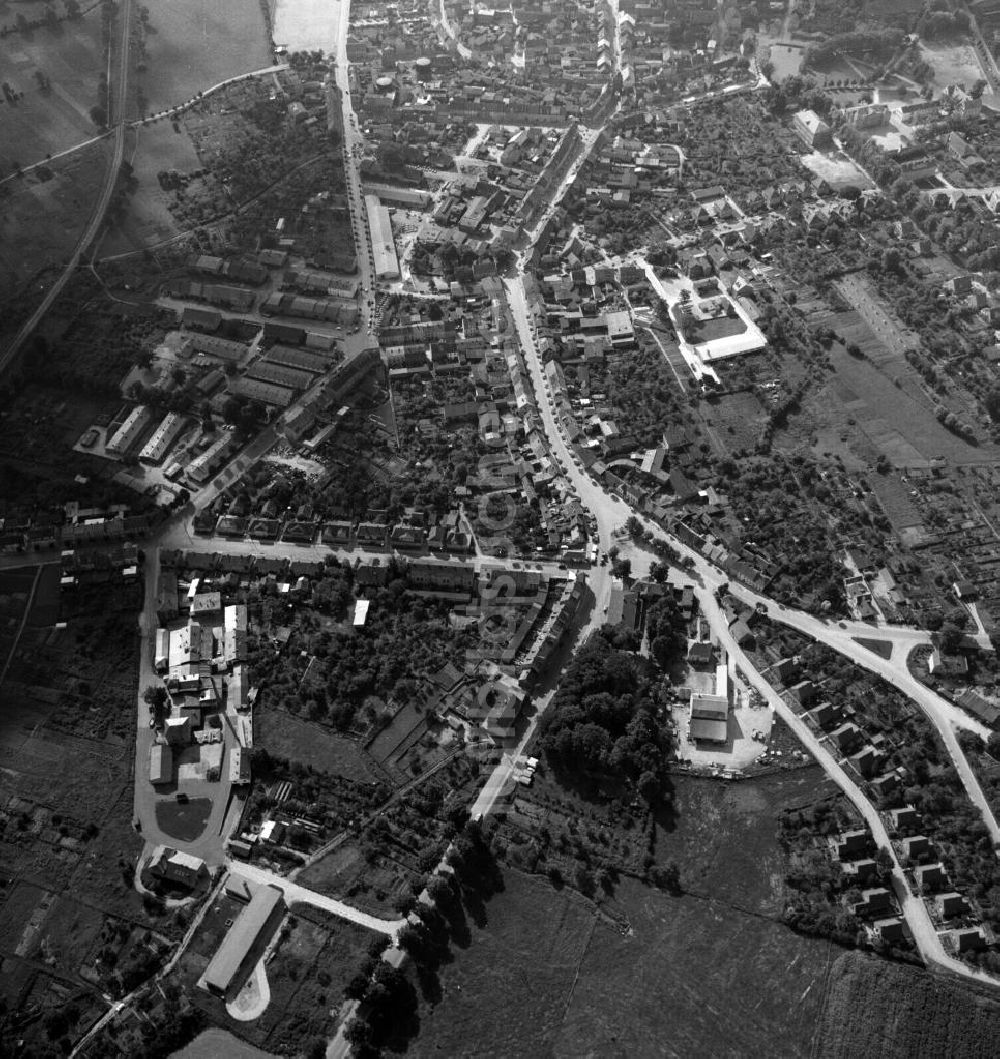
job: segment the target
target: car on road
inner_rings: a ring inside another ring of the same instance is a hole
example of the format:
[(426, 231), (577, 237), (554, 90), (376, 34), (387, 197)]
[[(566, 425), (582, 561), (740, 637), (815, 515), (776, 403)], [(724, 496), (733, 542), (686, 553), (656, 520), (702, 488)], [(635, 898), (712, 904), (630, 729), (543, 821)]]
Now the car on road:
[(177, 802), (181, 804), (187, 804), (189, 800), (188, 795), (183, 792), (178, 792), (175, 796)]

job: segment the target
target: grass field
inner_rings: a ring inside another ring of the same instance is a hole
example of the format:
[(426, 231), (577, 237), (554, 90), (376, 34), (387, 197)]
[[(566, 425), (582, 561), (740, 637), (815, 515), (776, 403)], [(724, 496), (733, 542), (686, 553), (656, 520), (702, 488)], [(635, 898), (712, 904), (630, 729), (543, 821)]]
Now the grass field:
[(750, 390), (711, 397), (701, 405), (701, 414), (714, 430), (717, 439), (730, 453), (753, 452), (767, 418), (766, 410), (755, 393)]
[[(27, 278), (42, 268), (62, 265), (71, 252), (89, 219), (99, 193), (110, 152), (109, 141), (100, 141), (53, 163), (47, 168), (52, 178), (41, 180), (42, 170), (34, 170), (22, 179), (15, 179), (0, 185), (0, 301), (14, 293)], [(0, 144), (6, 142), (0, 132)]]
[(171, 3), (151, 6), (147, 43), (148, 69), (141, 75), (140, 86), (147, 100), (147, 111), (151, 113), (185, 102), (197, 94), (228, 78), (272, 65), (273, 59), (261, 8), (255, 0), (175, 0)]
[[(15, 105), (0, 101), (0, 176), (6, 176), (15, 161), (23, 166), (32, 164), (93, 137), (99, 132), (88, 112), (98, 101), (98, 79), (104, 67), (102, 58), (100, 12), (96, 8), (78, 21), (60, 23), (55, 29), (43, 28), (24, 33), (12, 33), (0, 40), (0, 70), (13, 89), (24, 96)], [(51, 89), (43, 93), (35, 76), (39, 70), (51, 80)], [(13, 23), (17, 8), (7, 8), (0, 21)], [(40, 17), (41, 10), (25, 12), (31, 17)], [(82, 8), (93, 6), (83, 2)]]
[(547, 880), (529, 877), (509, 867), (504, 869), (505, 890), (486, 903), (468, 942), (440, 972), (441, 1002), (421, 1012), (421, 1033), (412, 1048), (415, 1054), (467, 1054), (474, 1040), (476, 1055), (663, 1055), (678, 1056), (809, 1055), (823, 1003), (828, 965), (838, 950), (826, 942), (794, 935), (777, 920), (784, 906), (783, 860), (776, 841), (776, 815), (782, 807), (806, 804), (830, 789), (817, 767), (794, 773), (731, 784), (677, 777), (673, 826), (656, 832), (656, 860), (673, 859), (680, 867), (683, 896), (669, 896), (629, 878), (617, 882), (613, 898), (601, 905), (624, 928), (615, 930), (594, 905), (568, 890), (557, 891)]
[[(844, 449), (850, 449), (852, 460), (874, 463), (881, 452), (896, 467), (923, 466), (937, 455), (957, 464), (982, 463), (994, 458), (995, 446), (986, 442), (977, 446), (970, 445), (936, 421), (931, 403), (921, 391), (915, 373), (905, 362), (893, 358), (881, 367), (870, 360), (851, 356), (842, 345), (835, 343), (830, 352), (830, 361), (835, 373), (806, 405), (818, 451), (841, 454)], [(844, 328), (837, 328), (848, 339)]]
[(138, 182), (138, 189), (129, 197), (127, 212), (122, 223), (109, 230), (98, 250), (102, 257), (131, 252), (155, 245), (174, 236), (179, 230), (168, 208), (171, 193), (161, 190), (156, 175), (163, 170), (187, 174), (200, 168), (200, 163), (189, 138), (183, 131), (175, 133), (172, 122), (162, 121), (154, 124), (139, 126), (133, 132), (135, 146), (133, 173)]
[(877, 1059), (909, 1059), (914, 1056), (947, 1056), (965, 1059), (991, 1059), (1000, 1053), (1000, 1003), (995, 995), (928, 974), (916, 968), (890, 963), (856, 953), (845, 953), (836, 960), (831, 970), (827, 1004), (819, 1029), (817, 1055), (826, 1059), (844, 1059), (860, 1055)]
[(183, 842), (192, 842), (201, 836), (210, 818), (213, 804), (209, 798), (195, 798), (183, 803), (177, 801), (161, 800), (156, 802), (156, 816), (157, 824), (166, 834)]
[(811, 1035), (822, 1006), (824, 980), (831, 951), (830, 944), (793, 935), (779, 924), (736, 910), (725, 903), (689, 897), (671, 898), (630, 881), (621, 885), (620, 898), (632, 928), (627, 936), (612, 929), (592, 915), (587, 903), (512, 871), (505, 872), (506, 890), (486, 906), (487, 925), (474, 931), (470, 947), (440, 973), (444, 999), (433, 1009), (421, 1013), (421, 1034), (410, 1049), (415, 1055), (466, 1054), (472, 1041), (478, 1056), (541, 1055), (710, 1055), (809, 1055)]
[(862, 646), (884, 659), (890, 658), (892, 654), (893, 645), (884, 641), (858, 637), (852, 638)]
[(332, 774), (359, 781), (372, 781), (377, 778), (364, 759), (359, 742), (339, 735), (323, 726), (303, 720), (272, 706), (259, 710), (255, 720), (255, 741), (272, 753)]

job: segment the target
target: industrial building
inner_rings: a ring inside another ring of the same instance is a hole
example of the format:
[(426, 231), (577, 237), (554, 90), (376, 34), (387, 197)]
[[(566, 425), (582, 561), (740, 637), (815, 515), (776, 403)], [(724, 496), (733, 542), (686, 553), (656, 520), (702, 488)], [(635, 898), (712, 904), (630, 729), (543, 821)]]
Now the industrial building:
[(391, 226), (391, 222), (388, 210), (380, 201), (377, 195), (365, 195), (365, 202), (368, 215), (376, 278), (382, 280), (398, 279), (400, 275), (398, 260)]
[(147, 405), (137, 405), (107, 442), (105, 448), (106, 454), (122, 457), (134, 446), (153, 420), (154, 413)]
[(285, 910), (283, 893), (276, 887), (268, 885), (258, 888), (249, 903), (241, 912), (223, 940), (204, 973), (201, 983), (206, 989), (224, 998), (233, 987), (241, 985), (254, 962), (259, 959)]
[(172, 444), (183, 430), (186, 421), (184, 416), (178, 413), (172, 412), (166, 415), (139, 454), (140, 462), (155, 465), (162, 463)]

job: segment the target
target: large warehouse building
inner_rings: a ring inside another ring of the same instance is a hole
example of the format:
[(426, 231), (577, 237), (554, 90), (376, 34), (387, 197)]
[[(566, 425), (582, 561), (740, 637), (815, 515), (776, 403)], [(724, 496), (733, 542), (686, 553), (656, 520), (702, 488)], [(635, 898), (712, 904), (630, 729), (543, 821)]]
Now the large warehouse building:
[(388, 210), (380, 201), (377, 195), (370, 194), (365, 196), (373, 252), (374, 266), (377, 279), (398, 279), (400, 275), (399, 265)]
[(254, 963), (260, 958), (285, 910), (284, 896), (277, 887), (267, 885), (258, 887), (249, 903), (241, 912), (223, 940), (208, 966), (201, 981), (205, 988), (224, 998), (234, 986), (240, 986)]

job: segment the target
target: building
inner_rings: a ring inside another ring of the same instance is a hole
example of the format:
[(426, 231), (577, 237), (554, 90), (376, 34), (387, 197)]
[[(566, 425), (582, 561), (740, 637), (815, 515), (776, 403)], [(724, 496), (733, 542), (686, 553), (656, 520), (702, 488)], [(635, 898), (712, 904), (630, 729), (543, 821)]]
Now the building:
[(885, 943), (890, 943), (904, 940), (905, 935), (902, 920), (897, 917), (889, 917), (881, 919), (875, 920), (872, 925), (873, 929)]
[(374, 266), (377, 280), (392, 280), (401, 277), (388, 208), (383, 205), (378, 196), (369, 194), (364, 197), (368, 215)]
[(155, 786), (169, 783), (173, 781), (173, 758), (171, 748), (164, 744), (155, 743), (150, 750), (150, 782)]
[(223, 654), (226, 665), (231, 665), (236, 662), (244, 661), (246, 657), (247, 619), (247, 608), (245, 604), (226, 605), (223, 615)]
[(260, 887), (240, 913), (211, 960), (201, 980), (202, 987), (224, 998), (234, 986), (241, 986), (246, 975), (263, 952), (285, 910), (284, 894), (276, 887), (268, 885)]
[(208, 879), (209, 873), (204, 861), (189, 854), (162, 845), (156, 847), (148, 866), (149, 872), (156, 878), (161, 881), (193, 890), (202, 882)]
[(727, 741), (729, 702), (726, 696), (693, 693), (690, 700), (691, 714), (689, 729), (689, 738), (695, 742), (706, 742), (716, 744), (723, 744)]
[(969, 928), (952, 931), (951, 935), (958, 953), (981, 950), (987, 946), (982, 931), (978, 928)]
[(189, 716), (168, 718), (164, 725), (164, 736), (167, 743), (171, 746), (187, 746), (191, 741), (191, 725)]
[(806, 145), (817, 150), (832, 147), (833, 143), (830, 127), (812, 110), (802, 110), (793, 115), (792, 124), (793, 129)]
[(913, 806), (908, 805), (897, 809), (890, 810), (889, 813), (893, 828), (897, 831), (909, 830), (920, 826), (921, 820), (919, 813)]
[(931, 851), (931, 844), (929, 838), (924, 835), (918, 835), (904, 838), (901, 843), (902, 848), (906, 857), (913, 860), (922, 855)]
[(156, 634), (156, 643), (154, 657), (154, 665), (157, 672), (162, 673), (168, 668), (169, 660), (169, 634), (168, 630), (162, 628), (158, 628)]
[(956, 892), (947, 893), (939, 895), (936, 899), (937, 912), (941, 917), (947, 919), (965, 914), (968, 908), (965, 898), (960, 894)]
[(172, 412), (166, 415), (146, 444), (140, 452), (139, 457), (140, 462), (155, 465), (162, 463), (171, 446), (183, 430), (186, 422), (185, 416)]
[(234, 435), (230, 432), (226, 431), (192, 462), (187, 468), (187, 476), (193, 483), (202, 484), (211, 477), (234, 446)]
[(868, 851), (869, 843), (868, 833), (863, 827), (840, 834), (837, 844), (837, 852), (839, 859), (845, 861), (852, 860)]
[(232, 747), (229, 756), (229, 782), (234, 785), (242, 785), (250, 782), (250, 761), (249, 754), (244, 752), (243, 747)]
[(854, 904), (852, 911), (855, 916), (864, 917), (891, 912), (891, 896), (888, 890), (884, 888), (873, 888), (862, 891), (862, 900)]
[(921, 892), (930, 892), (942, 889), (948, 885), (948, 877), (943, 865), (939, 862), (934, 864), (919, 866), (914, 870), (914, 877)]
[(121, 458), (125, 456), (136, 443), (151, 423), (154, 416), (152, 409), (145, 405), (137, 405), (106, 443), (105, 450), (107, 454)]
[(196, 593), (191, 601), (190, 614), (191, 618), (196, 619), (209, 617), (218, 613), (221, 608), (221, 594), (217, 592), (207, 592), (205, 593)]

